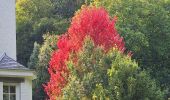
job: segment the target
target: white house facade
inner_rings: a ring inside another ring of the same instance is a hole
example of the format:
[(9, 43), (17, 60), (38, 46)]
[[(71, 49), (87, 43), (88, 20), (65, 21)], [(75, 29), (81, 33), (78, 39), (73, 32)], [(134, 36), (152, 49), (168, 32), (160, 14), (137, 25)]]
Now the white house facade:
[(25, 67), (17, 62), (13, 59), (8, 56), (4, 53), (0, 59), (0, 100), (32, 100), (32, 80), (36, 78), (34, 71), (31, 70)]
[(15, 1), (17, 0), (0, 0), (0, 100), (32, 100), (32, 80), (36, 78), (34, 71), (31, 70), (25, 67), (16, 61), (16, 27), (15, 8)]
[(16, 60), (16, 22), (15, 18), (16, 20), (15, 13), (15, 1), (17, 0), (0, 0), (0, 55), (1, 55), (5, 52), (12, 58)]

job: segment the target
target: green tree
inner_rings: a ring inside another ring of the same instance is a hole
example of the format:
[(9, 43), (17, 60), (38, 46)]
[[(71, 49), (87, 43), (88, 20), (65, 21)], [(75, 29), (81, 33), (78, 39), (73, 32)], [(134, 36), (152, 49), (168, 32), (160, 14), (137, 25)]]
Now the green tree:
[(19, 62), (25, 65), (27, 64), (30, 56), (33, 49), (33, 45), (35, 41), (40, 44), (42, 44), (43, 40), (42, 36), (48, 32), (49, 32), (53, 34), (61, 34), (65, 32), (68, 26), (69, 20), (70, 19), (66, 19), (61, 16), (60, 16), (54, 12), (55, 10), (55, 8), (54, 3), (53, 3), (49, 0), (42, 0), (40, 4), (39, 0), (18, 0), (16, 3), (16, 10), (17, 28), (17, 58)]
[(115, 100), (163, 100), (163, 92), (161, 92), (160, 87), (156, 85), (156, 83), (149, 75), (149, 74), (144, 71), (141, 71), (137, 63), (128, 56), (124, 54), (121, 53), (121, 52), (114, 48), (109, 51), (110, 52), (105, 52), (102, 47), (95, 47), (93, 42), (91, 39), (87, 38), (86, 39), (84, 43), (82, 51), (79, 53), (77, 59), (78, 59), (76, 65), (72, 60), (72, 56), (70, 56), (70, 60), (68, 62), (68, 67), (70, 71), (71, 75), (70, 75), (68, 83), (64, 89), (63, 90), (63, 95), (61, 98), (65, 100), (69, 99), (78, 100), (82, 99), (105, 100), (110, 100), (108, 99)]
[(34, 39), (32, 34), (33, 32), (33, 28), (34, 22), (39, 19), (44, 17), (49, 12), (51, 12), (52, 7), (51, 3), (47, 0), (42, 0), (42, 4), (41, 2), (40, 4), (38, 0), (18, 0), (16, 3), (16, 12), (17, 30), (17, 58), (19, 62), (25, 65), (26, 65), (33, 48), (33, 43), (34, 45), (35, 39)]
[(55, 10), (54, 8), (54, 13), (56, 13), (61, 16), (65, 18), (70, 18), (74, 15), (75, 11), (81, 7), (81, 5), (86, 1), (84, 0), (52, 0), (50, 1), (54, 4)]
[(170, 33), (169, 35), (170, 29), (170, 11), (169, 7), (170, 5), (170, 1), (166, 0), (114, 0), (93, 0), (92, 4), (95, 5), (99, 6), (103, 6), (109, 11), (112, 16), (116, 16), (118, 17), (117, 26), (119, 33), (123, 33), (121, 35), (125, 38), (126, 46), (126, 47), (134, 53), (133, 58), (135, 58), (139, 63), (140, 67), (146, 69), (151, 73), (152, 77), (156, 78), (159, 83), (161, 83), (162, 88), (168, 89), (170, 86), (170, 75), (169, 77), (170, 69), (170, 58), (169, 60), (170, 54), (169, 50), (170, 48)]
[(58, 39), (56, 35), (53, 35), (47, 34), (43, 36), (44, 40), (43, 44), (41, 46), (35, 42), (34, 45), (34, 49), (30, 57), (30, 60), (28, 64), (29, 67), (35, 69), (37, 75), (37, 79), (33, 81), (33, 99), (36, 100), (43, 100), (47, 97), (45, 93), (44, 94), (43, 85), (41, 84), (45, 84), (49, 79), (48, 68), (48, 63), (49, 61), (53, 50), (57, 49), (56, 44), (55, 44), (57, 40)]
[(37, 65), (38, 61), (38, 57), (40, 49), (40, 45), (36, 42), (34, 44), (34, 48), (32, 53), (30, 57), (30, 59), (27, 66), (29, 67), (27, 68), (34, 69), (35, 69)]

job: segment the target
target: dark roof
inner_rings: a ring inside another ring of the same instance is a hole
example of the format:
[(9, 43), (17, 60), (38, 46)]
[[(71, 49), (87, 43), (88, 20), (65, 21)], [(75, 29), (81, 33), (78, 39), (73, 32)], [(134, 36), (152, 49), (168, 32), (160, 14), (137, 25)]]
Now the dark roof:
[(23, 70), (29, 70), (29, 69), (25, 67), (13, 59), (6, 55), (6, 53), (4, 53), (0, 58), (0, 69), (10, 69)]

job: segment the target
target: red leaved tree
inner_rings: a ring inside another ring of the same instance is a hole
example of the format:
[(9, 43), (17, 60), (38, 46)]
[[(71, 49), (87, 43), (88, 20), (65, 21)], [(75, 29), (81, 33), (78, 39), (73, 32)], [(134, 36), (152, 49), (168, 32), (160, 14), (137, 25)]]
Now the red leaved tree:
[(83, 40), (84, 40), (86, 36), (90, 36), (91, 38), (94, 42), (96, 46), (98, 45), (103, 46), (106, 51), (114, 47), (121, 51), (123, 53), (125, 49), (125, 47), (123, 39), (117, 32), (115, 28), (116, 17), (112, 19), (110, 17), (107, 11), (103, 8), (99, 8), (92, 6), (83, 6), (75, 15), (72, 19), (72, 21), (67, 33), (61, 36), (57, 43), (58, 48), (57, 50), (53, 52), (53, 54), (49, 63), (50, 67), (48, 69), (50, 76), (50, 81), (44, 86), (46, 92), (51, 100), (55, 100), (57, 96), (58, 96), (62, 95), (62, 88), (67, 85), (67, 79), (69, 75), (69, 70), (67, 69), (66, 62), (68, 61), (70, 53), (73, 52), (78, 52), (82, 47)]

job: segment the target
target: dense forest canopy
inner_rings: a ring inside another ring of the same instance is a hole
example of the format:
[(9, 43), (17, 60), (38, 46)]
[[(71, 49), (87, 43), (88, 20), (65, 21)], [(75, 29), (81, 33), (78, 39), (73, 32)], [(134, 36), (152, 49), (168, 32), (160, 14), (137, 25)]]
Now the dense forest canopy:
[(170, 51), (169, 53), (170, 45), (170, 7), (170, 1), (168, 0), (93, 0), (92, 4), (95, 5), (99, 6), (103, 6), (109, 11), (112, 16), (116, 16), (118, 17), (117, 26), (118, 30), (125, 39), (126, 44), (127, 48), (133, 52), (133, 58), (137, 60), (141, 68), (148, 70), (152, 76), (152, 77), (156, 78), (158, 82), (162, 85), (162, 88), (169, 89), (170, 87)]
[(61, 34), (65, 32), (70, 22), (70, 17), (72, 17), (73, 16), (75, 11), (80, 8), (84, 1), (82, 0), (77, 0), (75, 3), (75, 0), (41, 0), (41, 2), (38, 0), (18, 0), (16, 3), (16, 10), (17, 30), (17, 57), (18, 61), (26, 66), (27, 66), (28, 61), (33, 49), (33, 46), (35, 41), (38, 43), (42, 44), (43, 40), (42, 36), (47, 33), (56, 34)]

